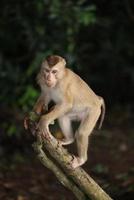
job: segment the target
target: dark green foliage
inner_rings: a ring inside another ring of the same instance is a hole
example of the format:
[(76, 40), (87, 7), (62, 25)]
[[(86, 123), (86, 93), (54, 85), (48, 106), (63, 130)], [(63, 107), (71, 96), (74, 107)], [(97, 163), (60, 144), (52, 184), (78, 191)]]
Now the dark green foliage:
[(1, 93), (0, 97), (1, 105), (8, 106), (19, 107), (25, 111), (30, 110), (38, 94), (35, 78), (39, 68), (42, 59), (49, 54), (58, 54), (65, 57), (73, 69), (85, 79), (100, 95), (104, 96), (108, 104), (108, 105), (116, 103), (131, 103), (134, 99), (133, 89), (134, 81), (134, 70), (133, 66), (134, 62), (134, 37), (133, 14), (132, 16), (133, 7), (132, 3), (127, 1), (113, 1), (109, 2), (105, 1), (95, 1), (90, 2), (85, 0), (80, 0), (76, 2), (69, 0), (68, 1), (54, 0), (50, 1), (36, 0), (29, 1), (23, 0), (15, 0), (9, 1), (1, 1), (0, 10), (0, 77), (1, 81), (0, 88)]
[(1, 1), (0, 12), (0, 26), (1, 30), (0, 35), (0, 52), (1, 50), (0, 59), (0, 64), (1, 72), (0, 76), (1, 82), (0, 89), (1, 93), (0, 100), (5, 105), (7, 104), (16, 106), (21, 106), (25, 112), (30, 106), (32, 106), (37, 96), (37, 93), (34, 87), (35, 85), (35, 76), (37, 72), (42, 59), (47, 55), (54, 53), (62, 55), (68, 58), (68, 60), (73, 64), (76, 54), (75, 49), (76, 41), (75, 43), (76, 37), (82, 25), (86, 27), (90, 24), (95, 22), (95, 14), (94, 16), (95, 7), (91, 5), (92, 6), (84, 6), (84, 1), (80, 0), (75, 3), (71, 1), (62, 2), (61, 0), (45, 1), (41, 0), (37, 1), (25, 1), (27, 0), (20, 1)]

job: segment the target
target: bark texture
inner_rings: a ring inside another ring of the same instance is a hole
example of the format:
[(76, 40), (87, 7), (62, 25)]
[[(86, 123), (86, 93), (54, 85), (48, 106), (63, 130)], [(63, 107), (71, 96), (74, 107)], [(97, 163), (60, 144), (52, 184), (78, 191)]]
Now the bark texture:
[[(73, 158), (73, 156), (69, 154), (67, 150), (61, 146), (57, 140), (50, 134), (46, 134), (45, 136), (41, 136), (40, 132), (35, 128), (35, 123), (39, 120), (38, 116), (35, 116), (32, 111), (29, 116), (30, 121), (29, 122), (30, 126), (30, 131), (37, 137), (37, 141), (33, 144), (34, 150), (35, 150), (40, 161), (55, 174), (58, 179), (62, 184), (73, 192), (77, 199), (82, 200), (112, 200), (112, 199), (95, 181), (80, 167), (73, 169), (71, 168), (70, 164)], [(49, 159), (48, 157), (45, 152), (45, 151), (49, 152)]]

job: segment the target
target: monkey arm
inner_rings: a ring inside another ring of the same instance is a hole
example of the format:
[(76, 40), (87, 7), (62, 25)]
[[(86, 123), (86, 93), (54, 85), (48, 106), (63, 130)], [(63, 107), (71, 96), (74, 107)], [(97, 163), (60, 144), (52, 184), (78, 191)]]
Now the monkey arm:
[(46, 122), (48, 125), (56, 119), (60, 117), (72, 109), (73, 105), (73, 98), (71, 94), (70, 93), (70, 89), (69, 91), (70, 87), (67, 92), (66, 90), (66, 94), (64, 94), (64, 98), (61, 100), (63, 101), (61, 101), (54, 106), (52, 110), (49, 110), (51, 111), (41, 117), (42, 120), (46, 121)]
[(50, 133), (49, 130), (49, 124), (50, 124), (56, 119), (63, 115), (67, 112), (72, 108), (72, 106), (69, 102), (67, 105), (64, 101), (64, 103), (56, 104), (52, 110), (48, 113), (42, 116), (37, 126), (38, 129), (39, 127), (40, 132), (43, 133), (44, 136), (46, 133)]
[[(38, 115), (39, 115), (45, 110), (43, 109), (47, 110), (47, 104), (45, 108), (45, 105), (44, 101), (41, 95), (37, 100), (33, 108), (33, 112), (34, 112)], [(26, 130), (27, 130), (29, 126), (29, 115), (28, 115), (24, 117), (24, 123), (23, 121), (24, 127)]]
[(48, 124), (49, 124), (56, 119), (63, 115), (67, 112), (72, 108), (72, 104), (68, 103), (64, 103), (66, 102), (59, 104), (55, 105), (52, 111), (47, 114), (42, 116), (42, 118), (48, 122)]
[(33, 111), (38, 114), (41, 114), (44, 109), (47, 110), (47, 105), (45, 105), (44, 100), (42, 96), (40, 96), (35, 104), (33, 108)]

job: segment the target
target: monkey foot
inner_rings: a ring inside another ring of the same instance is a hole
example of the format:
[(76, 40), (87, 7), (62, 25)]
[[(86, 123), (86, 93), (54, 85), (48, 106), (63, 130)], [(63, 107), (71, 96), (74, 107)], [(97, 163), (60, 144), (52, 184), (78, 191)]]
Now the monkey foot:
[(74, 138), (70, 138), (68, 139), (62, 138), (64, 139), (60, 140), (60, 144), (63, 145), (68, 145), (74, 142)]
[(72, 166), (70, 167), (74, 169), (84, 164), (85, 162), (86, 161), (82, 158), (78, 158), (80, 157), (73, 156), (73, 159), (70, 164)]

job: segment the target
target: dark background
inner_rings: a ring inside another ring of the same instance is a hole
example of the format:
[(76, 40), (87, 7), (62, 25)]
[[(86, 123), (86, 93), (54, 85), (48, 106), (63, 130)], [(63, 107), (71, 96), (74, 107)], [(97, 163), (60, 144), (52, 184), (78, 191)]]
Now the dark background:
[[(23, 119), (26, 113), (31, 110), (39, 94), (39, 89), (35, 81), (42, 59), (51, 54), (57, 54), (64, 57), (67, 61), (68, 66), (85, 80), (97, 94), (104, 97), (106, 104), (106, 115), (103, 127), (99, 134), (97, 130), (92, 134), (89, 151), (89, 159), (84, 168), (114, 199), (121, 200), (131, 200), (134, 195), (134, 156), (133, 143), (134, 137), (133, 133), (134, 129), (133, 123), (134, 99), (134, 2), (131, 0), (115, 0), (111, 1), (105, 0), (94, 0), (90, 1), (82, 0), (75, 1), (71, 0), (64, 1), (58, 0), (0, 0), (0, 112), (0, 156), (1, 160), (0, 165), (0, 200), (50, 200), (66, 200), (75, 198), (68, 190), (64, 189), (50, 171), (43, 167), (36, 158), (31, 146), (33, 138), (23, 130)], [(59, 133), (56, 129), (55, 134)]]

